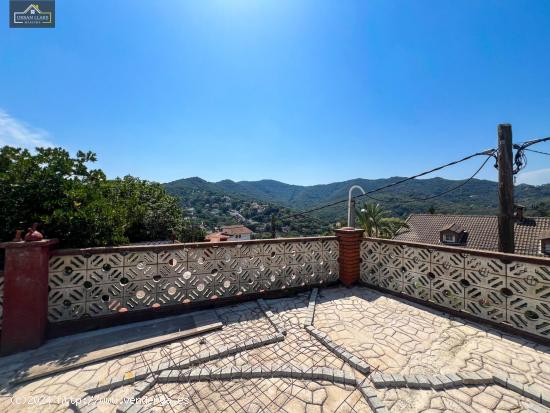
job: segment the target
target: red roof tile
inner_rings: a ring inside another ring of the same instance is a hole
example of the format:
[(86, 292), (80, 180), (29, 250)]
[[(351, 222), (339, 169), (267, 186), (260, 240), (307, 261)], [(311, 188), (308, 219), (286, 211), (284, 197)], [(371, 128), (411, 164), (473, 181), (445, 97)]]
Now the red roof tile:
[(242, 225), (233, 225), (229, 226), (226, 226), (222, 227), (222, 233), (229, 235), (250, 234), (254, 233), (253, 232), (253, 231), (246, 227)]
[[(440, 231), (453, 227), (463, 229), (466, 233), (460, 246), (467, 248), (476, 249), (498, 251), (498, 220), (496, 216), (441, 215), (435, 214), (411, 214), (407, 220), (408, 228), (402, 230), (394, 239), (404, 241), (440, 245)], [(522, 221), (515, 221), (515, 253), (527, 255), (542, 255), (540, 248), (540, 239), (550, 228), (550, 217), (525, 217)]]

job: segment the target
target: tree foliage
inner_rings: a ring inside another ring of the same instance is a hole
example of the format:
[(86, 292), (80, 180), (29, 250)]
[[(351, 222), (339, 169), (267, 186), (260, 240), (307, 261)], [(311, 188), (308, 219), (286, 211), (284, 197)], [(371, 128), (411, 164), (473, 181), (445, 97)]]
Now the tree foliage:
[(109, 181), (101, 170), (88, 168), (88, 164), (96, 161), (96, 155), (91, 152), (77, 152), (74, 158), (63, 148), (36, 148), (36, 154), (24, 149), (5, 146), (0, 149), (0, 241), (12, 240), (16, 229), (26, 229), (35, 222), (40, 223), (40, 229), (48, 238), (59, 238), (63, 246), (81, 247), (115, 245), (131, 242), (162, 240), (174, 238), (184, 241), (192, 239), (191, 229), (179, 206), (179, 200), (167, 194), (161, 185), (129, 176)]
[(397, 234), (400, 229), (407, 227), (407, 224), (401, 219), (392, 217), (388, 217), (388, 212), (383, 209), (379, 204), (371, 204), (365, 203), (360, 211), (356, 211), (357, 220), (359, 227), (365, 230), (365, 234), (370, 237), (392, 238)]

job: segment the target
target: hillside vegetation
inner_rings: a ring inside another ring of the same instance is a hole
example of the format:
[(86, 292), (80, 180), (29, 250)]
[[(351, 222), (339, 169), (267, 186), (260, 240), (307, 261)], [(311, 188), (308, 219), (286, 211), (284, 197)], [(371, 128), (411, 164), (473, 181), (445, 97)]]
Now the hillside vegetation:
[[(208, 225), (217, 225), (241, 222), (247, 223), (247, 219), (260, 223), (258, 233), (268, 228), (272, 213), (283, 215), (292, 211), (300, 211), (347, 198), (348, 189), (353, 185), (359, 185), (368, 191), (384, 186), (402, 179), (401, 177), (371, 180), (365, 179), (356, 179), (322, 185), (306, 186), (292, 185), (272, 180), (234, 182), (228, 179), (218, 182), (209, 182), (197, 177), (176, 180), (165, 185), (167, 192), (180, 198), (183, 206), (187, 208)], [(405, 218), (411, 213), (419, 212), (468, 214), (479, 215), (496, 213), (498, 208), (498, 183), (491, 181), (474, 179), (463, 187), (437, 198), (425, 201), (413, 200), (434, 196), (452, 188), (463, 182), (438, 178), (417, 179), (372, 195), (375, 199), (364, 197), (359, 202), (379, 203), (395, 217)], [(295, 232), (304, 229), (299, 226), (304, 224), (308, 230), (301, 235), (310, 235), (312, 227), (319, 229), (315, 233), (321, 233), (327, 230), (338, 221), (344, 223), (347, 205), (343, 203), (336, 206), (319, 211), (306, 218), (277, 223), (281, 227), (296, 224), (289, 232)], [(522, 184), (515, 187), (516, 202), (526, 206), (528, 216), (550, 216), (550, 185), (534, 186)], [(240, 213), (245, 219), (235, 217), (235, 211)]]

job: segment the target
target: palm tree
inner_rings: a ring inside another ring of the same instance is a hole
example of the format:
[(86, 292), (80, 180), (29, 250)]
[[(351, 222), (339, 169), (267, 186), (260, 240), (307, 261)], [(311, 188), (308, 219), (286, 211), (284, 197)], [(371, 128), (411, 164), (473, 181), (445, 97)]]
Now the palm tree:
[(379, 204), (371, 204), (365, 203), (360, 211), (355, 211), (360, 228), (364, 229), (367, 236), (370, 237), (391, 238), (396, 235), (401, 228), (408, 227), (406, 223), (400, 219), (388, 217), (388, 212), (383, 209)]
[(392, 238), (396, 236), (402, 228), (409, 228), (408, 224), (406, 222), (399, 218), (393, 217), (389, 217), (391, 218), (385, 218), (385, 220), (387, 224), (387, 230), (385, 233), (380, 236), (383, 238)]

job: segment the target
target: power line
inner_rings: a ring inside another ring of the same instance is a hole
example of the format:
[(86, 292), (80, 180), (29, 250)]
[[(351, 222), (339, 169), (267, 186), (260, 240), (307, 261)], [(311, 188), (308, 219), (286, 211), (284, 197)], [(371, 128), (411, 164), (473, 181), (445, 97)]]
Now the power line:
[(424, 201), (436, 198), (442, 196), (460, 188), (464, 186), (474, 179), (485, 166), (489, 160), (493, 157), (492, 156), (488, 156), (478, 169), (466, 180), (460, 184), (459, 184), (454, 187), (439, 194), (421, 199), (417, 199), (417, 201)]
[[(468, 178), (466, 180), (455, 186), (438, 194), (423, 198), (412, 198), (405, 200), (399, 200), (400, 203), (405, 203), (425, 201), (433, 199), (445, 195), (458, 189), (464, 186), (474, 179), (485, 166), (489, 160), (493, 156), (488, 156), (477, 170)], [(372, 199), (377, 200), (380, 202), (390, 202), (385, 200), (380, 200), (374, 197), (366, 196)]]
[[(408, 177), (384, 186), (353, 197), (354, 199), (369, 195), (401, 184), (443, 169), (463, 162), (478, 156), (485, 155), (488, 157), (480, 169), (485, 165), (489, 158), (495, 156), (496, 150), (494, 149), (490, 149), (484, 151), (475, 153), (458, 160), (454, 161), (448, 163), (412, 176)], [(282, 219), (286, 219), (304, 215), (347, 202), (347, 198), (321, 206), (297, 213), (292, 214), (279, 218)], [(471, 177), (468, 181), (472, 179)]]
[(550, 156), (550, 153), (539, 151), (531, 149), (529, 149), (525, 148), (527, 149), (523, 149), (527, 151), (536, 153)]
[[(449, 163), (418, 174), (401, 180), (396, 182), (374, 190), (366, 192), (365, 195), (377, 192), (406, 182), (417, 178), (437, 171), (454, 165), (468, 160), (481, 155), (486, 155), (490, 157), (495, 155), (496, 151), (495, 149), (492, 149), (476, 153), (463, 158), (459, 160), (455, 161)], [(363, 196), (363, 193), (354, 197), (357, 198)]]
[[(429, 200), (445, 195), (458, 189), (464, 186), (474, 179), (485, 166), (489, 160), (493, 156), (488, 156), (478, 169), (468, 178), (466, 180), (455, 186), (438, 194), (423, 198), (412, 198), (405, 200), (399, 200), (400, 203), (404, 203), (417, 202)], [(390, 202), (389, 200), (385, 200), (371, 196), (368, 193), (363, 195), (370, 199), (374, 200), (378, 202), (384, 202), (382, 203)]]
[[(369, 195), (401, 184), (457, 164), (481, 155), (487, 155), (487, 157), (480, 167), (465, 181), (454, 187), (435, 195), (423, 198), (414, 198), (402, 201), (404, 203), (430, 200), (447, 194), (464, 186), (477, 176), (492, 156), (496, 159), (497, 149), (489, 149), (489, 150), (478, 152), (460, 159), (418, 174), (403, 179), (376, 189), (351, 197), (356, 199), (364, 196), (379, 202), (389, 202)], [(529, 149), (529, 146), (543, 142), (550, 141), (550, 137), (548, 137), (524, 142), (519, 144), (514, 144), (514, 147), (517, 151), (514, 160), (516, 167), (513, 174), (516, 174), (527, 165), (527, 159), (523, 151), (528, 151), (550, 156), (550, 153)], [(347, 198), (307, 210), (285, 216), (278, 218), (282, 220), (291, 218), (300, 217), (305, 218), (307, 214), (338, 205), (347, 202)], [(310, 216), (309, 218), (318, 219)]]
[(535, 139), (523, 142), (516, 144), (513, 145), (514, 149), (518, 149), (521, 147), (527, 147), (536, 144), (541, 143), (546, 141), (550, 141), (550, 137), (545, 137), (543, 138)]

